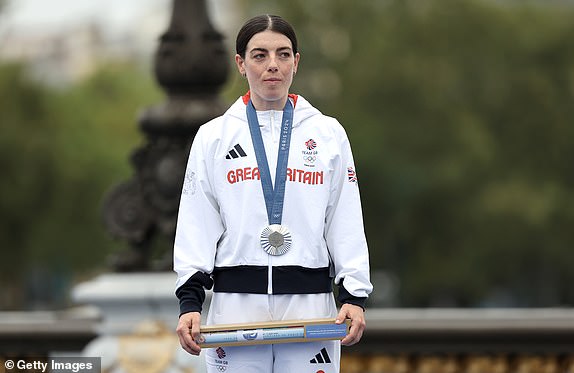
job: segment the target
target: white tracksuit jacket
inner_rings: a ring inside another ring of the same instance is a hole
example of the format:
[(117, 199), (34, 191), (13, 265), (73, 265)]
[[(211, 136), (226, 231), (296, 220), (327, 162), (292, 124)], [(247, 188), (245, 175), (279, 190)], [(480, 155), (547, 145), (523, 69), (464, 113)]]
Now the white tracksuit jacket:
[[(191, 148), (180, 204), (174, 250), (174, 268), (178, 275), (176, 293), (180, 301), (180, 312), (200, 311), (205, 297), (204, 289), (214, 287), (214, 293), (272, 294), (308, 294), (331, 293), (333, 280), (339, 287), (339, 300), (343, 303), (350, 303), (363, 306), (372, 288), (369, 278), (369, 260), (354, 162), (346, 133), (337, 120), (322, 114), (301, 96), (289, 95), (295, 107), (293, 121), (282, 223), (291, 231), (292, 243), (290, 251), (280, 256), (270, 256), (260, 246), (260, 232), (269, 224), (257, 164), (246, 115), (246, 106), (250, 93), (239, 99), (221, 116), (201, 126)], [(282, 111), (257, 112), (272, 180), (275, 176)]]

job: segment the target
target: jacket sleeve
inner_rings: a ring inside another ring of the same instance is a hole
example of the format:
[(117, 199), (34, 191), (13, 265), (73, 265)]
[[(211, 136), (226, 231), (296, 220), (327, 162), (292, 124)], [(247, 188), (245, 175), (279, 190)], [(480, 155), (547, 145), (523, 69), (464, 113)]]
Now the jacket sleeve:
[(201, 312), (205, 296), (205, 289), (211, 289), (213, 283), (211, 276), (214, 266), (217, 242), (225, 229), (220, 217), (218, 204), (215, 196), (211, 171), (213, 169), (208, 147), (209, 142), (205, 141), (208, 135), (204, 125), (198, 132), (192, 144), (185, 174), (180, 202), (174, 246), (174, 269), (177, 274), (176, 292), (180, 305), (180, 314), (194, 311)]
[(349, 303), (364, 307), (368, 296), (372, 290), (369, 271), (369, 254), (363, 224), (362, 210), (355, 166), (348, 138), (342, 126), (333, 119), (336, 123), (335, 128), (339, 151), (339, 155), (335, 157), (333, 166), (334, 170), (326, 216), (325, 236), (335, 273), (335, 282), (339, 287), (339, 293), (338, 300), (342, 303)]

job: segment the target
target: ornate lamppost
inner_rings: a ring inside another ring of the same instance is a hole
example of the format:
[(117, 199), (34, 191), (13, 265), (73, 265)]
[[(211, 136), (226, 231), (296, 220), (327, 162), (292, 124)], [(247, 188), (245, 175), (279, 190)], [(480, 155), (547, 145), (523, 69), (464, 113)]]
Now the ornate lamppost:
[(154, 71), (157, 81), (166, 93), (167, 99), (164, 103), (145, 109), (139, 119), (139, 126), (147, 141), (132, 153), (131, 162), (135, 172), (132, 178), (117, 185), (106, 196), (103, 206), (104, 220), (108, 230), (112, 235), (127, 242), (130, 248), (112, 257), (111, 264), (114, 270), (122, 272), (157, 270), (168, 270), (171, 266), (171, 250), (166, 250), (162, 259), (152, 264), (150, 249), (152, 243), (160, 234), (173, 240), (179, 202), (189, 149), (200, 125), (224, 112), (224, 107), (217, 94), (227, 78), (228, 66), (222, 35), (210, 24), (204, 0), (174, 0), (169, 28), (161, 35), (154, 60)]

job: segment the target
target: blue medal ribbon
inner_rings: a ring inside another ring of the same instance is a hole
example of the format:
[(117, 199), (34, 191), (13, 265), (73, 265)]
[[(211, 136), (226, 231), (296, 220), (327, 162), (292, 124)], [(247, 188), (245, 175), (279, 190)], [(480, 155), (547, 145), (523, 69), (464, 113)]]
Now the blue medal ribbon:
[(266, 206), (268, 219), (270, 225), (276, 224), (281, 225), (284, 201), (290, 143), (292, 128), (293, 106), (288, 98), (286, 104), (283, 110), (283, 116), (281, 126), (280, 139), (276, 169), (275, 182), (274, 187), (271, 181), (270, 171), (264, 145), (256, 111), (250, 99), (247, 105), (247, 117), (250, 131), (260, 175), (262, 188)]

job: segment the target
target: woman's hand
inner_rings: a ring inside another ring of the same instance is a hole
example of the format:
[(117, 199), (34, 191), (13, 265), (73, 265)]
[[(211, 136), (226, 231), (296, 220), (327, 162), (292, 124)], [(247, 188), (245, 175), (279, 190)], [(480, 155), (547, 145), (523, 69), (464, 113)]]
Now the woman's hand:
[(201, 341), (200, 329), (201, 315), (199, 312), (188, 312), (180, 316), (176, 331), (181, 345), (184, 350), (193, 355), (199, 355), (201, 348), (197, 342)]
[(342, 345), (349, 346), (355, 344), (359, 342), (363, 334), (363, 332), (366, 326), (366, 322), (364, 316), (364, 312), (362, 308), (358, 306), (351, 304), (343, 304), (339, 313), (336, 319), (336, 323), (339, 324), (343, 323), (347, 318), (351, 320), (351, 323), (349, 333), (341, 342)]

